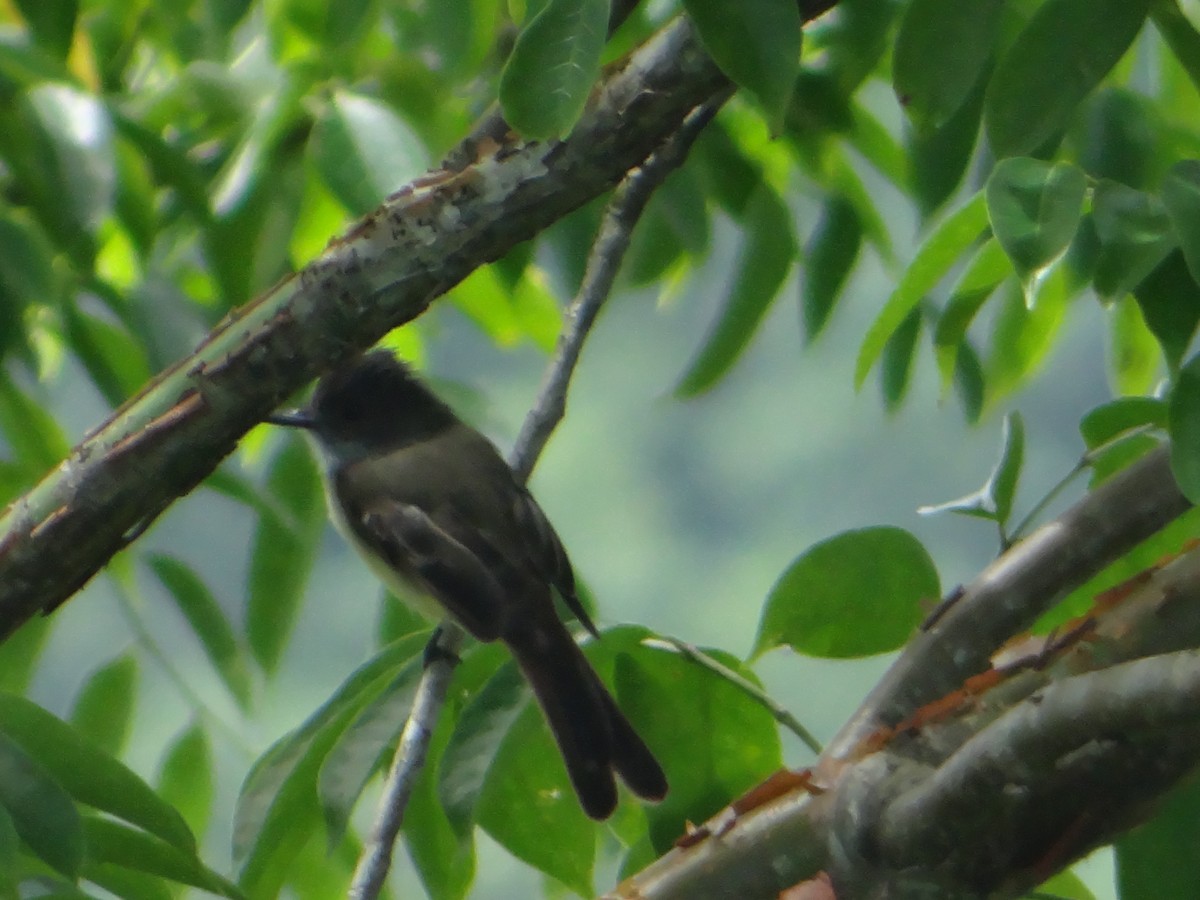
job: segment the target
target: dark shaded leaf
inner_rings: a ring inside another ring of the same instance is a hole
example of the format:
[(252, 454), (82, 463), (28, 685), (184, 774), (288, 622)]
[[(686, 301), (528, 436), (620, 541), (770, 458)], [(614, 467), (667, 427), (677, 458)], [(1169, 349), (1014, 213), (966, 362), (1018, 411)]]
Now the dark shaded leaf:
[(0, 807), (7, 811), (12, 826), (25, 844), (48, 865), (67, 876), (75, 877), (83, 860), (84, 840), (81, 819), (71, 799), (46, 770), (32, 759), (23, 747), (9, 737), (5, 728), (0, 723)]
[(1183, 494), (1194, 503), (1200, 501), (1200, 356), (1194, 356), (1178, 371), (1169, 399), (1168, 416), (1171, 438), (1171, 462), (1172, 470)]
[(265, 508), (260, 516), (251, 556), (246, 631), (251, 649), (259, 664), (269, 673), (275, 670), (291, 634), (312, 566), (325, 518), (320, 476), (310, 452), (299, 439), (292, 439), (287, 442), (272, 464), (268, 479), (268, 490), (283, 505), (288, 516)]
[(680, 396), (694, 396), (710, 388), (726, 374), (742, 354), (790, 271), (797, 249), (791, 214), (783, 200), (774, 192), (764, 187), (757, 192), (748, 209), (744, 226), (745, 240), (739, 258), (734, 281), (722, 311), (698, 355), (681, 380), (675, 392)]
[(66, 723), (24, 698), (10, 695), (0, 695), (0, 730), (26, 753), (37, 760), (74, 799), (144, 829), (184, 852), (195, 853), (195, 839), (179, 813), (155, 794), (153, 790), (133, 772), (106, 754)]
[(1175, 249), (1133, 290), (1146, 324), (1161, 346), (1169, 368), (1174, 371), (1179, 365), (1200, 320), (1200, 288), (1190, 273), (1181, 251)]
[(565, 136), (578, 118), (598, 77), (608, 21), (609, 3), (605, 0), (548, 0), (521, 31), (502, 73), (499, 94), (506, 121), (528, 139), (546, 139)]
[(1004, 6), (1003, 0), (963, 3), (956, 0), (914, 0), (904, 11), (896, 38), (893, 60), (893, 83), (897, 96), (911, 118), (924, 130), (942, 127), (962, 108), (974, 86), (990, 63), (998, 39), (1000, 16)]
[(854, 206), (843, 196), (835, 195), (828, 198), (823, 205), (821, 217), (808, 243), (803, 271), (802, 300), (803, 317), (806, 339), (811, 342), (820, 334), (829, 318), (859, 254), (863, 234), (862, 223)]
[(129, 654), (124, 654), (96, 671), (84, 685), (75, 701), (71, 716), (72, 725), (96, 744), (99, 750), (116, 757), (124, 746), (132, 721), (136, 698), (138, 667), (137, 659)]
[(729, 78), (752, 95), (765, 113), (773, 134), (780, 133), (799, 69), (802, 25), (798, 9), (793, 0), (744, 0), (740, 3), (732, 4), (718, 0), (684, 0), (684, 6), (693, 22), (706, 49)]
[(986, 100), (985, 120), (990, 143), (998, 158), (1030, 154), (1064, 131), (1074, 110), (1123, 55), (1140, 31), (1150, 6), (1150, 0), (1049, 0), (1041, 5), (1000, 60), (993, 75)]

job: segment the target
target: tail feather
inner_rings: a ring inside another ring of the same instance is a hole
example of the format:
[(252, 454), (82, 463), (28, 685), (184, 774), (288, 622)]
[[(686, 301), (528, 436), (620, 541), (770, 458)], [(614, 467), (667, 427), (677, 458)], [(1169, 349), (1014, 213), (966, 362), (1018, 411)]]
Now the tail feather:
[(503, 639), (513, 653), (543, 711), (564, 760), (571, 781), (586, 814), (601, 821), (611, 815), (617, 803), (614, 770), (637, 795), (656, 801), (664, 796), (668, 785), (660, 765), (611, 697), (563, 624), (555, 617), (532, 622), (526, 619), (518, 629), (510, 629)]

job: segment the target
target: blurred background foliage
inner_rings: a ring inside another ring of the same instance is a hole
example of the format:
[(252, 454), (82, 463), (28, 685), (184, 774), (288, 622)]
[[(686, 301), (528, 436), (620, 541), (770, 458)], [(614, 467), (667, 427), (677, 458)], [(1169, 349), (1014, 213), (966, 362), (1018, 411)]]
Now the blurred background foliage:
[[(1083, 484), (1038, 503), (1089, 449), (1093, 481), (1111, 474), (1172, 429), (1183, 487), (1195, 499), (1200, 370), (1188, 353), (1200, 314), (1200, 6), (1142, 0), (847, 0), (807, 27), (800, 55), (795, 6), (783, 0), (639, 3), (607, 42), (597, 38), (610, 12), (605, 0), (528, 1), (312, 0), (7, 0), (0, 10), (0, 493), (12, 501), (66, 455), (71, 445), (238, 306), (319, 254), (328, 240), (452, 149), (495, 100), (526, 135), (566, 135), (598, 74), (686, 8), (714, 57), (742, 88), (651, 202), (575, 382), (568, 417), (533, 480), (609, 630), (588, 652), (671, 773), (672, 797), (652, 810), (629, 804), (599, 829), (578, 811), (544, 727), (503, 654), (490, 646), (468, 652), (408, 819), (393, 891), (441, 897), (527, 895), (535, 871), (548, 895), (585, 894), (661, 854), (688, 821), (700, 821), (782, 764), (804, 765), (812, 754), (746, 695), (652, 639), (662, 633), (712, 648), (724, 664), (761, 683), (816, 734), (828, 738), (939, 595), (1025, 531), (1028, 511), (1054, 512)], [(314, 461), (299, 440), (257, 428), (237, 455), (55, 616), (31, 622), (0, 648), (0, 897), (170, 897), (196, 889), (229, 896), (322, 898), (344, 894), (377, 789), (375, 773), (403, 723), (426, 634), (329, 535)], [(430, 370), (443, 394), (503, 445), (515, 432), (581, 272), (602, 208), (593, 202), (473, 276), (386, 343)], [(1152, 827), (1107, 855), (1053, 885), (1069, 896), (1156, 896), (1196, 875), (1185, 852), (1196, 799), (1182, 794)], [(1194, 520), (1147, 552), (1175, 551)]]

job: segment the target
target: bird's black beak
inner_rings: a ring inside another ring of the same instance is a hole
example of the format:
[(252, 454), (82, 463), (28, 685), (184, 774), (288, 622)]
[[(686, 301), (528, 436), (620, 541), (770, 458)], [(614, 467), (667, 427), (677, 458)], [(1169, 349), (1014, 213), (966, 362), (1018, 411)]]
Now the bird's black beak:
[(315, 426), (315, 421), (310, 414), (300, 409), (273, 414), (267, 417), (264, 421), (271, 424), (288, 427), (307, 429), (312, 430)]

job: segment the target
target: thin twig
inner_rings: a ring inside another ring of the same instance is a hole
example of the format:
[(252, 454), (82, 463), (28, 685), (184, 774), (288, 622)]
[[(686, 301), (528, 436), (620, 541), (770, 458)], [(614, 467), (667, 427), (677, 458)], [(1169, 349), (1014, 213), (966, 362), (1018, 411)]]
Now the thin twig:
[(432, 733), (444, 704), (457, 660), (457, 653), (465, 638), (464, 631), (447, 622), (439, 630), (439, 646), (445, 652), (426, 666), (414, 697), (412, 709), (401, 735), (395, 756), (384, 785), (383, 792), (371, 833), (355, 871), (349, 891), (350, 900), (375, 900), (383, 889), (390, 868), (394, 847), (416, 779), (424, 766)]
[(723, 91), (711, 100), (693, 110), (685, 119), (674, 136), (639, 167), (631, 171), (618, 187), (608, 205), (596, 240), (593, 245), (579, 291), (564, 313), (564, 324), (551, 363), (547, 369), (535, 404), (525, 419), (510, 458), (510, 464), (520, 480), (527, 480), (537, 459), (553, 431), (565, 413), (567, 387), (579, 358), (583, 343), (611, 289), (630, 242), (633, 230), (654, 190), (682, 163), (694, 141), (732, 92)]
[[(622, 181), (609, 203), (601, 228), (591, 251), (581, 289), (565, 312), (563, 330), (539, 392), (510, 455), (510, 463), (518, 479), (525, 482), (547, 440), (564, 413), (566, 392), (583, 344), (611, 288), (635, 227), (653, 190), (683, 162), (692, 143), (732, 91), (727, 90), (692, 111), (668, 141)], [(432, 732), (440, 715), (456, 661), (452, 650), (426, 667), (417, 688), (412, 710), (404, 729), (384, 787), (371, 837), (365, 846), (349, 890), (350, 900), (375, 900), (383, 888), (412, 788), (424, 765)], [(442, 627), (442, 646), (458, 648), (464, 637), (462, 630), (446, 622)]]
[(661, 639), (675, 649), (686, 659), (710, 671), (736, 687), (769, 711), (778, 722), (797, 736), (814, 754), (819, 755), (822, 751), (822, 746), (818, 739), (788, 710), (771, 697), (760, 687), (694, 645), (673, 637), (663, 637)]

